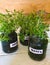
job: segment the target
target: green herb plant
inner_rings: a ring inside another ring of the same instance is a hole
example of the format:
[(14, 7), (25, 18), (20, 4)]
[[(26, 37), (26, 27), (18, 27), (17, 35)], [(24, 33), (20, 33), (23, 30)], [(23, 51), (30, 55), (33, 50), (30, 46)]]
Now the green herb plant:
[(19, 26), (17, 19), (17, 13), (15, 9), (13, 12), (11, 12), (7, 10), (6, 9), (7, 14), (4, 14), (0, 13), (0, 41), (7, 41), (11, 38), (9, 38), (9, 34), (17, 29)]
[(44, 11), (40, 11), (39, 15), (38, 12), (33, 12), (27, 15), (23, 14), (24, 13), (20, 14), (19, 15), (19, 23), (21, 27), (20, 36), (20, 41), (21, 39), (24, 43), (24, 40), (25, 36), (29, 36), (27, 35), (32, 36), (33, 36), (33, 35), (37, 37), (43, 38), (47, 38), (47, 35), (45, 31), (48, 30), (48, 24), (45, 24), (44, 22), (44, 18), (42, 16), (44, 15)]
[[(37, 37), (39, 37), (43, 39), (43, 38), (47, 38), (46, 30), (48, 30), (48, 26), (50, 26), (48, 24), (44, 23), (44, 19), (38, 14), (37, 15), (37, 11), (34, 15), (32, 22), (29, 23), (29, 26), (30, 36), (34, 36), (33, 35)], [(43, 13), (42, 14), (43, 16)]]
[(23, 13), (19, 12), (18, 15), (19, 13), (18, 17), (18, 21), (21, 28), (19, 36), (21, 41), (24, 42), (25, 35), (26, 37), (28, 34), (28, 15), (26, 15), (22, 12)]
[[(26, 37), (30, 35), (31, 27), (33, 24), (33, 21), (32, 23), (34, 15), (31, 13), (27, 15), (26, 15), (22, 13), (20, 16), (20, 21), (19, 22), (21, 29), (20, 33), (19, 37), (20, 35), (20, 39), (23, 43), (25, 39), (25, 37)], [(31, 22), (32, 24), (32, 25), (30, 24)], [(30, 27), (30, 25), (31, 25), (31, 26)]]

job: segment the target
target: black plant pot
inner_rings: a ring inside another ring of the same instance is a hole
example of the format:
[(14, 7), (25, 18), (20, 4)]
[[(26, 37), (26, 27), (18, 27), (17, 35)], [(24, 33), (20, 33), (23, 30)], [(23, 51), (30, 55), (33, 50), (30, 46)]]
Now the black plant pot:
[(20, 40), (20, 43), (25, 46), (28, 46), (29, 36), (25, 36), (24, 39), (24, 41)]
[(29, 41), (28, 49), (28, 53), (29, 55), (32, 59), (40, 61), (44, 59), (46, 55), (46, 53), (48, 41), (47, 39), (43, 39), (34, 37), (31, 37)]
[(7, 43), (7, 41), (1, 41), (3, 50), (5, 53), (11, 53), (17, 50), (18, 48), (17, 35), (14, 30), (13, 32), (9, 34), (10, 39)]

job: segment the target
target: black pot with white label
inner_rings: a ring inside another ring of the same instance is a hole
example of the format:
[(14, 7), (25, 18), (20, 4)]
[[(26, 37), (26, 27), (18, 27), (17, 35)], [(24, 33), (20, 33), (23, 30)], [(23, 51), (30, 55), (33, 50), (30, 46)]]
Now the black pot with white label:
[(24, 36), (24, 40), (22, 41), (21, 39), (20, 42), (21, 44), (25, 46), (28, 46), (29, 36)]
[(38, 60), (39, 61), (44, 59), (46, 55), (46, 53), (48, 41), (47, 39), (43, 39), (32, 36), (29, 41), (28, 49), (28, 53), (31, 58), (35, 60)]
[(18, 48), (17, 35), (15, 31), (13, 31), (13, 32), (9, 34), (10, 39), (7, 43), (7, 41), (1, 41), (3, 50), (5, 53), (10, 53), (15, 52)]

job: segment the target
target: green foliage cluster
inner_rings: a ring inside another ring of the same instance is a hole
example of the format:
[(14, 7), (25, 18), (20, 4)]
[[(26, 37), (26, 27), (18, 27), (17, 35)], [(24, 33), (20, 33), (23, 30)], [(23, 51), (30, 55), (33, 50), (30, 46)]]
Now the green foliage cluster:
[(7, 14), (4, 14), (0, 13), (0, 40), (3, 41), (8, 41), (9, 39), (9, 34), (14, 31), (19, 27), (17, 20), (17, 13), (15, 9), (13, 12), (11, 12), (7, 10), (6, 9)]
[[(4, 41), (2, 40), (4, 40), (8, 41), (9, 39), (9, 34), (17, 29), (18, 29), (19, 25), (21, 28), (21, 30), (19, 35), (21, 40), (24, 41), (24, 37), (30, 35), (28, 36), (33, 36), (34, 35), (41, 38), (47, 38), (47, 36), (45, 32), (48, 28), (48, 24), (46, 24), (44, 23), (44, 19), (43, 15), (44, 17), (44, 12), (43, 11), (37, 12), (33, 12), (27, 15), (22, 12), (24, 11), (19, 11), (13, 10), (15, 11), (11, 12), (7, 10), (6, 9), (7, 14), (4, 14), (0, 13), (0, 40)], [(47, 16), (50, 18), (50, 15)]]
[(33, 19), (32, 24), (31, 22), (29, 26), (30, 28), (29, 27), (30, 32), (30, 36), (34, 35), (34, 36), (42, 38), (47, 38), (46, 30), (48, 29), (48, 24), (45, 24), (43, 20), (39, 15), (35, 15), (34, 20)]
[(30, 36), (34, 36), (39, 37), (43, 39), (46, 39), (47, 37), (46, 29), (47, 31), (48, 29), (49, 24), (48, 26), (48, 24), (44, 23), (44, 17), (43, 16), (45, 12), (41, 11), (37, 12), (34, 12), (27, 15), (25, 15), (25, 18), (24, 16), (22, 20), (24, 20), (19, 23), (22, 24), (21, 29), (20, 38), (23, 42), (26, 35), (27, 37), (29, 35)]

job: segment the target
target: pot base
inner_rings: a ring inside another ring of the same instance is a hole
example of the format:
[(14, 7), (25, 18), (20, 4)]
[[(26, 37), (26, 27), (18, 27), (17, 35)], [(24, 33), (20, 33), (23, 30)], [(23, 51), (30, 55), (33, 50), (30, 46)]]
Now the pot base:
[(29, 55), (31, 59), (38, 61), (41, 61), (45, 59), (46, 55), (42, 56), (44, 55), (39, 56), (41, 55), (35, 55), (30, 52), (28, 52), (28, 56)]
[(28, 46), (28, 40), (23, 41), (25, 42), (20, 41), (20, 43), (24, 46)]
[[(11, 44), (11, 48), (9, 43), (5, 43), (5, 46), (3, 42), (2, 43), (2, 48), (5, 53), (12, 53), (14, 52), (18, 49), (18, 45), (14, 46), (14, 48)], [(16, 42), (16, 44), (17, 44), (17, 43)]]

